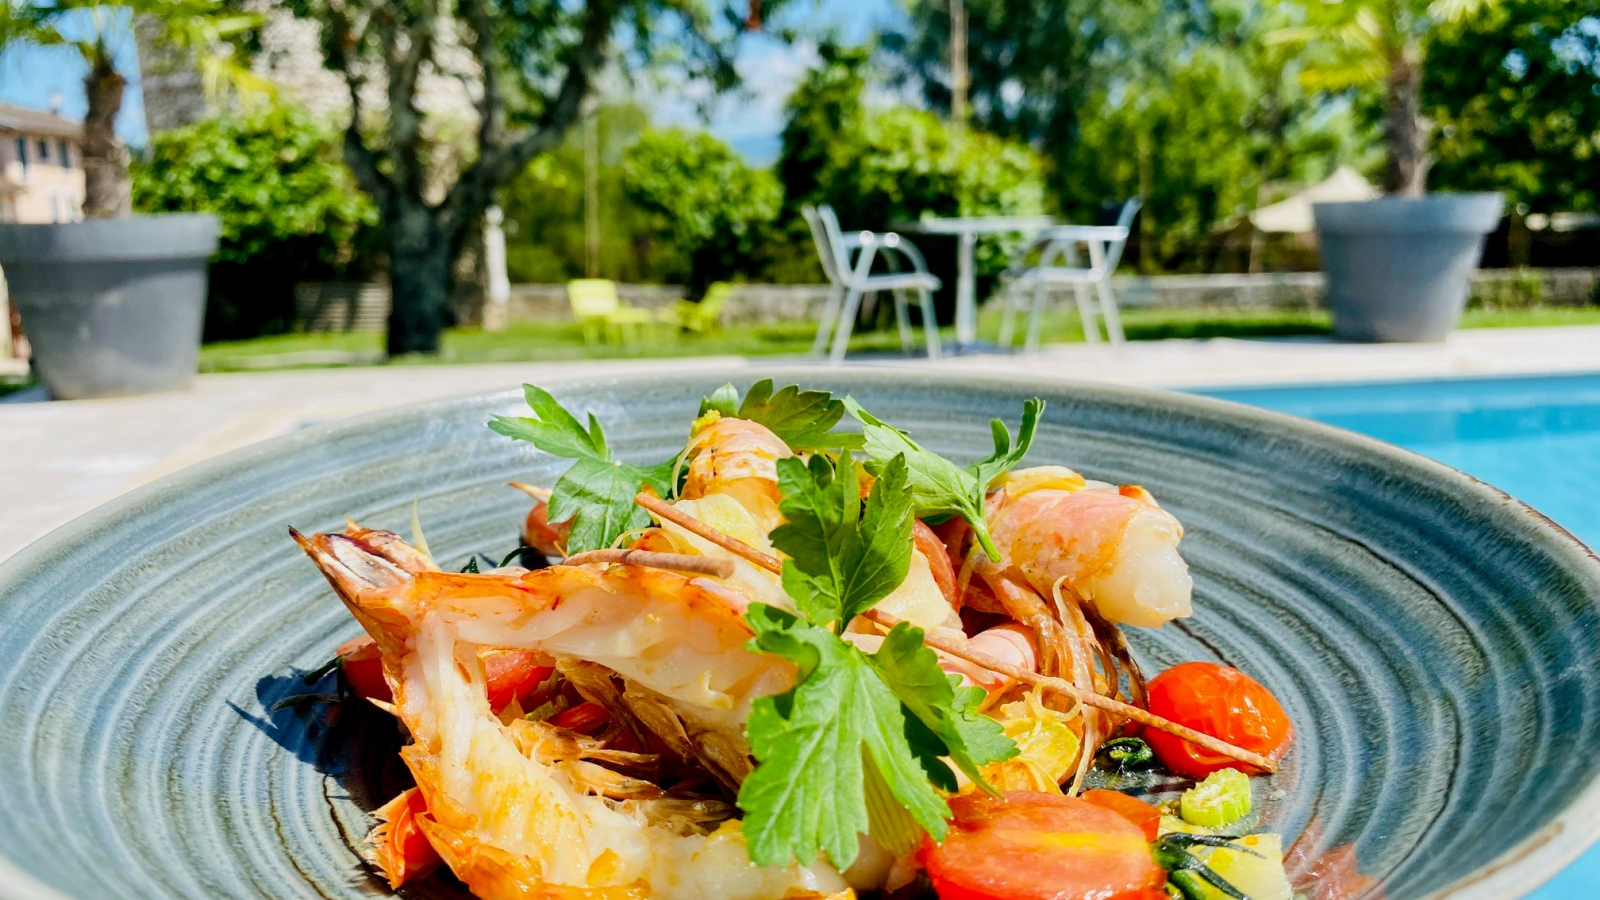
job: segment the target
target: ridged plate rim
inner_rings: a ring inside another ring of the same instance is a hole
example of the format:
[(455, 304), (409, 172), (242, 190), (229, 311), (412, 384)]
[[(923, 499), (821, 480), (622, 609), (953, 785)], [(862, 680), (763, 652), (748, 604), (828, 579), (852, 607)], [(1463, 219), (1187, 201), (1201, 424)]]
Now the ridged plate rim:
[[(576, 390), (612, 388), (647, 379), (687, 380), (719, 373), (738, 381), (768, 378), (805, 385), (808, 377), (842, 375), (899, 386), (916, 381), (933, 390), (942, 377), (959, 378), (963, 387), (1025, 393), (1028, 389), (1080, 390), (1135, 403), (1230, 418), (1255, 430), (1290, 432), (1312, 443), (1335, 445), (1380, 459), (1423, 477), (1446, 482), (1476, 505), (1506, 517), (1507, 525), (1535, 537), (1549, 553), (1588, 573), (1596, 589), (1589, 599), (1600, 609), (1600, 555), (1545, 515), (1497, 488), (1456, 469), (1407, 450), (1338, 427), (1208, 396), (1048, 376), (1024, 376), (994, 373), (929, 373), (907, 368), (774, 366), (731, 369), (724, 367), (687, 367), (667, 373), (545, 379), (542, 384)], [(407, 417), (429, 410), (494, 401), (514, 402), (520, 394), (511, 388), (414, 403), (312, 426), (227, 453), (171, 474), (111, 500), (49, 532), (0, 563), (0, 584), (23, 579), (43, 564), (66, 557), (90, 535), (113, 529), (126, 513), (164, 497), (179, 496), (192, 485), (246, 472), (259, 460), (318, 444), (330, 435)], [(1474, 871), (1468, 878), (1427, 896), (1424, 900), (1507, 900), (1527, 895), (1575, 860), (1600, 838), (1600, 774), (1599, 770), (1548, 824)], [(0, 849), (0, 900), (91, 900), (62, 893), (23, 871)]]

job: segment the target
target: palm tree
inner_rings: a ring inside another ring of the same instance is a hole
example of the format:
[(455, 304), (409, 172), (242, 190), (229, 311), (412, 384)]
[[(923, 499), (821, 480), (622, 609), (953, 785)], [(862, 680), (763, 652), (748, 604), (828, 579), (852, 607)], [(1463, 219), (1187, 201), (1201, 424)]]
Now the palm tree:
[(85, 86), (87, 107), (80, 150), (85, 177), (84, 215), (91, 217), (124, 217), (131, 214), (129, 154), (114, 135), (114, 121), (122, 105), (128, 78), (114, 64), (121, 41), (130, 40), (134, 18), (153, 22), (159, 39), (193, 58), (208, 93), (217, 96), (230, 85), (249, 91), (265, 90), (265, 85), (244, 65), (235, 43), (258, 25), (260, 16), (230, 10), (219, 0), (5, 0), (0, 16), (0, 48), (12, 44), (63, 47), (77, 52), (88, 65)]
[(1433, 29), (1445, 23), (1459, 21), (1493, 4), (1497, 0), (1275, 0), (1280, 6), (1291, 7), (1298, 23), (1268, 34), (1268, 42), (1298, 45), (1307, 52), (1301, 79), (1309, 89), (1336, 91), (1382, 84), (1385, 92), (1384, 136), (1387, 159), (1384, 190), (1397, 196), (1416, 197), (1424, 194), (1428, 169), (1431, 124), (1421, 114), (1421, 91), (1427, 41)]

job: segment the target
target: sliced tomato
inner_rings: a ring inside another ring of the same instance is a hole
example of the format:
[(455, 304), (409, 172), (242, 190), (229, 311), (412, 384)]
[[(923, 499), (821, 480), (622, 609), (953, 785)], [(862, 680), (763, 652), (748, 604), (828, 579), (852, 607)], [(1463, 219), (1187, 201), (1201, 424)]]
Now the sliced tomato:
[(610, 720), (609, 714), (604, 708), (593, 702), (586, 701), (558, 713), (547, 720), (553, 725), (582, 733), (591, 733)]
[(526, 711), (533, 702), (532, 694), (554, 673), (554, 667), (539, 664), (545, 657), (533, 651), (510, 649), (487, 650), (480, 655), (485, 671), (488, 698), (492, 711), (498, 713), (514, 700), (518, 700)]
[[(516, 699), (526, 708), (534, 700), (533, 693), (553, 674), (553, 667), (541, 665), (542, 656), (534, 651), (510, 649), (497, 649), (484, 652), (481, 658), (484, 664), (488, 697), (492, 711), (497, 713)], [(346, 643), (339, 648), (346, 682), (353, 694), (364, 699), (373, 699), (388, 703), (393, 702), (392, 693), (384, 677), (381, 657), (375, 644), (370, 637), (361, 637)]]
[(940, 900), (1145, 900), (1160, 897), (1165, 874), (1155, 861), (1143, 831), (1122, 816), (1082, 799), (1038, 792), (1007, 792), (1002, 799), (978, 792), (950, 800), (954, 818), (943, 844), (926, 843), (920, 856)]
[[(1263, 686), (1235, 668), (1204, 662), (1187, 662), (1168, 668), (1146, 686), (1149, 712), (1275, 760), (1287, 750), (1293, 739), (1293, 728), (1279, 701)], [(1160, 762), (1176, 774), (1200, 779), (1221, 768), (1237, 768), (1251, 773), (1255, 768), (1211, 752), (1168, 733), (1147, 727), (1142, 734)]]
[(1158, 807), (1127, 794), (1117, 791), (1096, 789), (1086, 791), (1080, 796), (1086, 801), (1116, 813), (1142, 829), (1147, 841), (1155, 841), (1159, 835), (1161, 811)]
[(392, 702), (392, 692), (384, 677), (381, 656), (374, 642), (370, 637), (364, 635), (345, 644), (338, 649), (346, 682), (353, 694), (364, 699), (374, 699), (387, 703)]

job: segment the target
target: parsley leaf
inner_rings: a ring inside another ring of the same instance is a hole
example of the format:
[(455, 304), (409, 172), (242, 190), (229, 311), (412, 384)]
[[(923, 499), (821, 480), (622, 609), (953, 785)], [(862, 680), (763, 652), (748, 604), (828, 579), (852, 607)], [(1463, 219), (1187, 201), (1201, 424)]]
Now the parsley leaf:
[(524, 384), (524, 390), (533, 418), (494, 416), (489, 429), (513, 439), (526, 441), (555, 456), (577, 461), (556, 483), (549, 501), (548, 517), (550, 522), (572, 522), (567, 544), (569, 554), (607, 547), (627, 531), (648, 526), (652, 520), (647, 512), (633, 503), (634, 496), (647, 485), (666, 496), (673, 465), (671, 460), (648, 468), (615, 461), (598, 420), (590, 413), (587, 429), (544, 389)]
[(724, 416), (746, 419), (767, 427), (797, 453), (823, 449), (851, 449), (861, 447), (861, 434), (829, 432), (842, 419), (845, 409), (843, 402), (833, 398), (829, 392), (802, 390), (796, 385), (789, 385), (774, 393), (773, 379), (764, 379), (751, 386), (741, 402), (736, 387), (727, 383), (702, 401), (699, 412), (701, 416), (713, 410)]
[(761, 865), (811, 861), (820, 849), (842, 868), (856, 858), (858, 834), (867, 831), (914, 848), (923, 830), (942, 841), (950, 812), (935, 787), (954, 792), (958, 781), (945, 756), (985, 788), (978, 766), (1017, 754), (998, 723), (975, 712), (984, 691), (959, 687), (939, 669), (935, 653), (923, 645), (923, 631), (902, 623), (891, 630), (877, 653), (869, 656), (837, 635), (850, 620), (873, 606), (905, 580), (910, 564), (913, 522), (907, 463), (898, 456), (884, 463), (865, 501), (861, 499), (859, 470), (847, 452), (835, 464), (820, 455), (777, 462), (785, 523), (771, 533), (774, 547), (788, 555), (781, 578), (800, 615), (754, 603), (745, 616), (755, 633), (750, 649), (782, 656), (799, 666), (797, 685), (786, 693), (754, 702), (746, 730), (758, 764), (738, 793), (750, 858)]
[(868, 469), (877, 474), (895, 457), (904, 456), (907, 466), (911, 497), (917, 517), (954, 514), (962, 516), (971, 526), (978, 541), (991, 559), (999, 560), (999, 552), (993, 543), (985, 518), (986, 494), (990, 483), (1022, 461), (1033, 439), (1045, 402), (1036, 398), (1026, 401), (1015, 447), (1003, 422), (998, 419), (992, 421), (995, 449), (990, 456), (964, 468), (914, 442), (908, 435), (869, 413), (851, 397), (843, 401), (851, 415), (863, 424), (865, 449), (872, 461)]
[(731, 383), (727, 383), (717, 389), (708, 397), (703, 397), (697, 416), (704, 416), (707, 412), (715, 410), (724, 416), (736, 417), (739, 398), (738, 389)]
[(569, 554), (611, 547), (618, 536), (635, 529), (647, 527), (653, 522), (649, 513), (634, 503), (634, 498), (647, 483), (663, 496), (671, 473), (671, 462), (648, 468), (611, 461), (580, 459), (555, 483), (549, 503), (548, 518), (551, 522), (572, 522), (566, 546)]
[(946, 834), (950, 808), (929, 783), (923, 763), (907, 741), (908, 722), (899, 698), (887, 687), (869, 657), (828, 630), (770, 606), (753, 603), (746, 615), (755, 632), (751, 649), (777, 654), (800, 665), (802, 679), (788, 692), (755, 700), (746, 726), (758, 765), (739, 789), (738, 804), (746, 814), (742, 826), (751, 860), (762, 866), (812, 862), (820, 849), (842, 870), (853, 862), (859, 850), (858, 834), (869, 831), (866, 779), (869, 765), (911, 817), (938, 840)]
[(495, 415), (488, 427), (502, 435), (534, 444), (539, 449), (561, 458), (576, 459), (590, 458), (609, 461), (611, 456), (598, 421), (590, 414), (588, 431), (546, 391), (531, 384), (524, 384), (525, 399), (534, 414), (534, 418), (518, 418)]
[[(960, 679), (940, 670), (936, 654), (923, 644), (923, 630), (902, 622), (889, 631), (879, 651), (870, 658), (882, 679), (916, 720), (923, 724), (941, 745), (938, 755), (946, 755), (975, 783), (993, 792), (978, 770), (981, 765), (1014, 757), (1019, 753), (1013, 741), (1006, 737), (999, 722), (975, 711), (986, 695), (982, 688), (960, 686)], [(948, 767), (941, 761), (927, 772), (937, 786), (954, 792), (957, 784)]]
[(787, 521), (771, 533), (773, 546), (787, 555), (781, 579), (785, 590), (810, 622), (823, 625), (832, 623), (836, 631), (893, 591), (907, 577), (911, 555), (913, 521), (910, 498), (906, 490), (907, 470), (903, 459), (890, 460), (882, 469), (863, 506), (857, 467), (847, 451), (835, 466), (821, 455), (812, 456), (809, 465), (794, 457), (777, 461), (779, 486), (784, 498), (779, 507)]

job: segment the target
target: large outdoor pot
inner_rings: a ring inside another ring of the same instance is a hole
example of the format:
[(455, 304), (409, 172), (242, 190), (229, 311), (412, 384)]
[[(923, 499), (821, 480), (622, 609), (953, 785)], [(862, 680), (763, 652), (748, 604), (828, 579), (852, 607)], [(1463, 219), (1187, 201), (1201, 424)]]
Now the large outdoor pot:
[(181, 214), (54, 224), (0, 224), (0, 263), (33, 351), (36, 369), (52, 395), (59, 399), (80, 399), (177, 389), (190, 381), (196, 369), (207, 290), (208, 260), (218, 245), (219, 220), (209, 214)]
[(1333, 319), (1333, 335), (1337, 339), (1368, 342), (1443, 341), (1454, 327), (1467, 301), (1471, 277), (1480, 259), (1485, 235), (1497, 227), (1504, 201), (1499, 193), (1429, 195), (1421, 198), (1385, 198), (1362, 202), (1312, 204), (1323, 268), (1327, 276), (1327, 300)]

